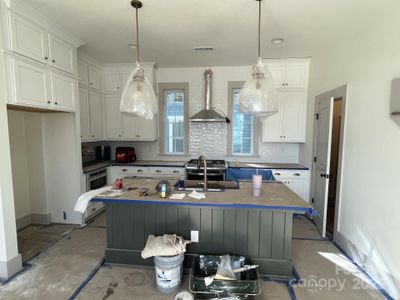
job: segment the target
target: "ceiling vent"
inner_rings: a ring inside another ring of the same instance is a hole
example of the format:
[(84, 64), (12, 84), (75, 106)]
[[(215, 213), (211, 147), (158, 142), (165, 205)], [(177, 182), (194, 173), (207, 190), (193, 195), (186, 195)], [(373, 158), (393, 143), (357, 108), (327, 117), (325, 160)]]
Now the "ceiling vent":
[(212, 51), (216, 48), (213, 46), (195, 46), (197, 47), (193, 47), (193, 51)]

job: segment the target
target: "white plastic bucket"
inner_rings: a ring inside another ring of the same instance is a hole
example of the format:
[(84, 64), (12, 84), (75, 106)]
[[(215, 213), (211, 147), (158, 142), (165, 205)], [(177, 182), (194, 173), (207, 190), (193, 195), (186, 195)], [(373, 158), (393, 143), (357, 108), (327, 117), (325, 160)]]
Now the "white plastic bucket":
[(182, 282), (183, 270), (183, 266), (184, 254), (182, 253), (175, 256), (155, 256), (154, 258), (156, 278), (157, 286), (158, 290), (162, 293), (172, 293), (178, 290)]

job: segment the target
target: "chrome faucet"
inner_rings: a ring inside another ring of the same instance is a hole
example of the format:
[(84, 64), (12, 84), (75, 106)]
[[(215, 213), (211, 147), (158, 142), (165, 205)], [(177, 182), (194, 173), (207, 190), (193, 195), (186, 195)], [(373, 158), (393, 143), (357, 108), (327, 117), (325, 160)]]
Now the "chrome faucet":
[(201, 163), (201, 161), (203, 161), (204, 167), (204, 180), (203, 191), (207, 191), (207, 164), (206, 157), (205, 155), (201, 155), (198, 157), (197, 168), (200, 169)]

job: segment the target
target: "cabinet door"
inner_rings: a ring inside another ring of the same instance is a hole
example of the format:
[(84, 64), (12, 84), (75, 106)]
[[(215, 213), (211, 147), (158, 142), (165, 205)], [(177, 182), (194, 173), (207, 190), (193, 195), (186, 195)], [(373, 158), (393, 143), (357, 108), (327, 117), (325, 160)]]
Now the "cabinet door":
[(137, 123), (137, 138), (141, 140), (154, 140), (156, 139), (155, 132), (155, 128), (156, 118), (153, 118), (153, 120), (147, 120), (143, 118), (138, 118)]
[(72, 78), (59, 73), (50, 72), (52, 99), (53, 108), (70, 111), (75, 111), (76, 95), (76, 79)]
[(121, 90), (123, 90), (123, 89), (126, 85), (129, 77), (131, 73), (131, 71), (127, 72), (121, 72)]
[(271, 116), (263, 120), (263, 130), (262, 141), (265, 142), (281, 142), (282, 140), (282, 130), (283, 98), (284, 97), (282, 94), (278, 94), (278, 112)]
[(101, 83), (100, 75), (101, 73), (99, 69), (93, 66), (89, 65), (88, 67), (88, 71), (89, 87), (95, 89), (99, 90), (100, 88), (100, 81)]
[(284, 66), (280, 65), (267, 65), (266, 67), (269, 69), (272, 77), (273, 83), (275, 87), (284, 87), (285, 79), (285, 70)]
[(51, 34), (48, 35), (49, 43), (49, 57), (50, 65), (61, 70), (74, 74), (75, 72), (75, 50), (73, 46), (67, 43), (61, 39)]
[(305, 142), (305, 124), (306, 118), (305, 113), (306, 97), (304, 92), (298, 92), (294, 93), (286, 93), (283, 102), (283, 117), (282, 121), (283, 131), (282, 130), (284, 142)]
[(305, 193), (306, 188), (305, 181), (303, 180), (289, 179), (285, 181), (285, 184), (294, 192), (302, 198), (307, 201), (308, 201), (306, 198), (306, 191)]
[(106, 92), (111, 92), (120, 91), (121, 87), (120, 78), (120, 73), (117, 71), (106, 71), (104, 75), (104, 88)]
[(132, 140), (137, 140), (139, 139), (137, 127), (138, 127), (138, 117), (126, 113), (122, 113), (122, 119), (123, 135), (125, 139)]
[(99, 93), (97, 93), (90, 91), (89, 90), (90, 115), (90, 133), (91, 139), (98, 139), (102, 137), (102, 125), (101, 118), (102, 120), (101, 102), (101, 98)]
[(89, 94), (87, 90), (85, 89), (79, 89), (79, 96), (80, 116), (81, 138), (81, 140), (89, 140), (90, 138), (90, 111), (89, 98)]
[(42, 62), (46, 62), (48, 58), (47, 56), (46, 39), (46, 34), (43, 29), (22, 17), (21, 17), (10, 12), (11, 45), (11, 50), (34, 59)]
[(88, 84), (89, 86), (88, 69), (88, 64), (80, 60), (78, 62), (78, 71), (79, 83), (80, 83), (87, 86)]
[(45, 68), (14, 58), (10, 58), (10, 64), (12, 81), (12, 88), (14, 91), (14, 102), (17, 104), (26, 104), (26, 105), (44, 108), (50, 108), (50, 96), (48, 92), (48, 74)]
[(105, 110), (106, 120), (106, 138), (116, 140), (123, 138), (122, 128), (122, 124), (120, 108), (120, 95), (105, 95), (105, 106), (106, 112)]
[(306, 84), (305, 75), (306, 69), (305, 65), (290, 65), (290, 64), (286, 66), (285, 71), (285, 87), (289, 88), (300, 89), (305, 89), (307, 88), (305, 82)]

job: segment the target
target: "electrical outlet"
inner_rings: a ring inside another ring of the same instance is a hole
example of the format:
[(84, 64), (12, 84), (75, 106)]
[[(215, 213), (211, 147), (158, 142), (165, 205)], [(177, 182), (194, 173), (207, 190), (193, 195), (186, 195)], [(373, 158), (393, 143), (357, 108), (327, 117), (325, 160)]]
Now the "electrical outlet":
[(194, 243), (198, 243), (199, 241), (199, 231), (191, 231), (191, 242)]

